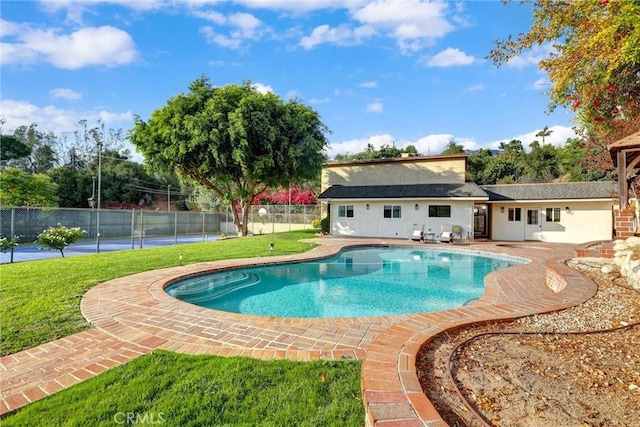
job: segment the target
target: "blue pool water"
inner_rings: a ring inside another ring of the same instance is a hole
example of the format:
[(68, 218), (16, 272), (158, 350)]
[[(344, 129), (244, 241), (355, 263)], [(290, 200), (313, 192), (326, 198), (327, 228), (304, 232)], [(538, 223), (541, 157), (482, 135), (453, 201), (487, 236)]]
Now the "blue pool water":
[(482, 296), (484, 292), (484, 278), (489, 272), (522, 263), (526, 261), (481, 253), (426, 247), (394, 247), (378, 246), (345, 250), (336, 256), (316, 261), (239, 269), (190, 277), (170, 284), (166, 289), (169, 294), (181, 300), (201, 306), (230, 312), (268, 316), (309, 318), (307, 317), (352, 317), (390, 315), (437, 311), (461, 306)]

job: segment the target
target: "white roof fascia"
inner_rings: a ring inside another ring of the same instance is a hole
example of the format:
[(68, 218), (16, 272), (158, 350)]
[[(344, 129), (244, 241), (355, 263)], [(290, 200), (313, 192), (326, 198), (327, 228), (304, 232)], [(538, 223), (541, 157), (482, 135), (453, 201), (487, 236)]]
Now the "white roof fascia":
[(517, 204), (538, 203), (554, 203), (577, 202), (592, 202), (603, 201), (601, 202), (616, 201), (618, 198), (590, 198), (588, 199), (550, 199), (528, 200), (499, 200), (489, 201), (489, 203), (494, 204), (519, 203)]

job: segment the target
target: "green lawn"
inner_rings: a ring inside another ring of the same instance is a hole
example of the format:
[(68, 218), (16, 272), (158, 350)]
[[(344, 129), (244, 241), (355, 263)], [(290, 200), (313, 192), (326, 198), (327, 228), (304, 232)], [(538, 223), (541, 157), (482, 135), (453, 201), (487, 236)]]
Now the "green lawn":
[[(313, 248), (313, 244), (299, 242), (300, 239), (314, 237), (316, 229), (278, 234), (221, 240), (212, 242), (115, 252), (0, 265), (0, 321), (0, 355), (9, 354), (32, 347), (87, 329), (89, 325), (82, 316), (80, 310), (80, 299), (87, 290), (101, 282), (139, 272), (180, 265), (179, 254), (183, 253), (182, 264), (227, 259), (299, 253)], [(274, 241), (276, 250), (269, 252), (268, 243)]]
[[(301, 426), (360, 426), (365, 423), (360, 390), (360, 361), (328, 361), (294, 362), (281, 360), (263, 361), (240, 357), (192, 356), (163, 351), (155, 351), (42, 400), (37, 401), (2, 419), (2, 426), (62, 426), (154, 424), (172, 426), (248, 425)], [(183, 254), (182, 264), (225, 259), (290, 254), (303, 252), (315, 246), (298, 240), (313, 237), (316, 229), (272, 235), (185, 245), (0, 265), (0, 287), (1, 351), (3, 356), (89, 328), (79, 309), (80, 298), (91, 287), (106, 280), (148, 270), (179, 265), (179, 253)], [(275, 242), (276, 252), (269, 251), (268, 242)]]
[(260, 361), (243, 357), (191, 356), (162, 351), (156, 351), (39, 401), (32, 403), (15, 414), (2, 420), (3, 427), (16, 426), (99, 426), (130, 425), (197, 426), (363, 426), (364, 414), (359, 385), (361, 363), (357, 361), (328, 361), (294, 362), (284, 360)]

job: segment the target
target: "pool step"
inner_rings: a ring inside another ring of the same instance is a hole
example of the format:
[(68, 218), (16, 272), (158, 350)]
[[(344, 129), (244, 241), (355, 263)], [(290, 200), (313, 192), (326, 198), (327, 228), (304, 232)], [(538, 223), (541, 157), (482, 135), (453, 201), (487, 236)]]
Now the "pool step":
[(219, 275), (198, 277), (188, 279), (171, 285), (167, 290), (169, 294), (181, 300), (192, 303), (198, 303), (215, 299), (234, 291), (260, 283), (260, 278), (255, 274), (249, 274), (242, 272), (230, 272)]

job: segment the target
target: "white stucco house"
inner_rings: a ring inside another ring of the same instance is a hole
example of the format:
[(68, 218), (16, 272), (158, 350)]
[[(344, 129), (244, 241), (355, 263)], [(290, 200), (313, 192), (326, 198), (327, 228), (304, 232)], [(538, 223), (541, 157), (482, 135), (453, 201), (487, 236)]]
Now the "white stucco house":
[(615, 182), (575, 182), (571, 183), (493, 185), (480, 186), (489, 196), (491, 239), (496, 240), (508, 240), (515, 241), (532, 240), (562, 243), (581, 243), (599, 240), (609, 240), (613, 239), (614, 219), (614, 209), (617, 205), (617, 188)]
[(444, 156), (429, 156), (328, 163), (322, 169), (322, 191), (318, 199), (325, 204), (324, 211), (330, 215), (330, 234), (341, 236), (412, 238), (415, 228), (423, 229), (425, 233), (439, 234), (443, 228), (453, 227), (457, 238), (467, 240), (482, 238), (511, 241), (535, 240), (539, 241), (577, 243), (612, 239), (613, 209), (617, 204), (617, 188), (615, 182), (563, 183), (480, 186), (465, 180), (467, 154)]

